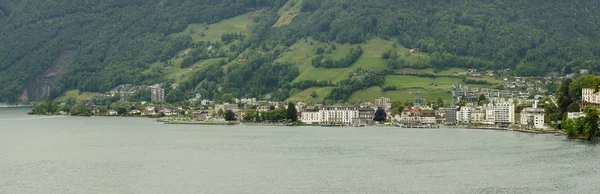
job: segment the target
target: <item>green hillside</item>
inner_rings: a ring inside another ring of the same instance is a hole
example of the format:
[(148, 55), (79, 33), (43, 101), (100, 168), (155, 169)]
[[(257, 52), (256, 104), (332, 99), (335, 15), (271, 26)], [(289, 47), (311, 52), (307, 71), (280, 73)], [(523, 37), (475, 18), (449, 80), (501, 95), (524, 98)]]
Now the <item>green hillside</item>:
[(429, 57), (424, 54), (410, 54), (409, 49), (399, 46), (392, 48), (393, 42), (379, 38), (368, 40), (365, 44), (335, 44), (336, 50), (333, 50), (331, 54), (325, 54), (335, 59), (342, 58), (352, 47), (361, 45), (365, 52), (352, 66), (345, 68), (336, 68), (332, 69), (326, 68), (314, 68), (311, 64), (310, 59), (315, 56), (315, 52), (318, 47), (321, 47), (331, 49), (331, 44), (322, 43), (311, 39), (307, 41), (302, 40), (291, 46), (296, 51), (283, 54), (283, 58), (277, 59), (280, 61), (292, 61), (299, 65), (299, 67), (301, 74), (295, 81), (306, 80), (327, 80), (337, 82), (347, 78), (356, 68), (370, 69), (376, 71), (387, 69), (386, 60), (381, 58), (382, 53), (391, 50), (404, 54), (400, 58), (412, 63), (420, 62), (418, 61), (429, 64)]
[(173, 34), (176, 36), (190, 36), (194, 42), (203, 41), (208, 41), (212, 42), (221, 41), (221, 36), (225, 33), (240, 33), (248, 36), (248, 30), (255, 24), (252, 20), (260, 15), (260, 12), (252, 12), (244, 14), (231, 18), (223, 20), (214, 24), (189, 24), (185, 30), (181, 32)]
[[(432, 3), (402, 0), (277, 0), (243, 1), (230, 0), (216, 1), (205, 0), (175, 1), (150, 0), (146, 1), (111, 1), (67, 0), (58, 2), (5, 0), (0, 3), (0, 98), (0, 102), (16, 102), (33, 80), (45, 76), (44, 72), (53, 67), (58, 56), (67, 51), (76, 51), (76, 58), (50, 85), (50, 99), (72, 95), (75, 89), (84, 94), (106, 92), (119, 84), (134, 84), (179, 83), (181, 87), (167, 91), (167, 102), (179, 102), (198, 94), (218, 101), (224, 96), (269, 98), (273, 100), (310, 101), (368, 101), (381, 96), (389, 96), (399, 100), (410, 99), (415, 91), (422, 91), (422, 97), (448, 97), (448, 85), (465, 81), (452, 75), (465, 69), (511, 69), (512, 75), (537, 76), (552, 72), (566, 74), (579, 69), (587, 69), (597, 74), (600, 63), (600, 5), (592, 1), (541, 1), (537, 0), (517, 1), (451, 1)], [(493, 77), (471, 78), (492, 84), (478, 87), (496, 87), (500, 82)], [(359, 58), (349, 58), (350, 49), (362, 49)], [(331, 66), (314, 65), (313, 61), (321, 58)], [(435, 78), (403, 75), (414, 74), (434, 74)], [(396, 90), (383, 91), (384, 86), (396, 86)], [(411, 48), (419, 48), (420, 53), (410, 53)], [(314, 91), (318, 94), (315, 99), (310, 96)], [(428, 87), (431, 82), (439, 86)]]

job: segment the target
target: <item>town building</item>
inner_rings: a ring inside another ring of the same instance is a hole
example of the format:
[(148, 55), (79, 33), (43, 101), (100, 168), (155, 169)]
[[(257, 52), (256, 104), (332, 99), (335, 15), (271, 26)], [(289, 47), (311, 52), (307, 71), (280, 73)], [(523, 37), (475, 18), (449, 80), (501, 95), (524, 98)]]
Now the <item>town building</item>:
[(457, 122), (460, 123), (469, 123), (471, 119), (471, 115), (472, 111), (471, 107), (468, 107), (464, 106), (460, 108), (460, 110), (456, 113), (457, 115)]
[(544, 109), (536, 108), (524, 108), (521, 113), (520, 123), (522, 126), (526, 126), (527, 128), (531, 128), (540, 129), (544, 128)]
[(329, 106), (325, 107), (321, 107), (320, 111), (322, 119), (322, 123), (330, 125), (334, 124), (336, 125), (340, 124), (345, 125), (351, 125), (353, 121), (353, 119), (359, 117), (359, 111), (357, 107), (347, 106)]
[(300, 116), (300, 120), (305, 124), (312, 125), (316, 125), (321, 123), (322, 121), (321, 115), (319, 110), (309, 109), (301, 112)]
[(582, 100), (583, 104), (600, 104), (600, 93), (598, 92), (594, 92), (594, 89), (592, 88), (583, 88), (582, 91)]
[(160, 103), (164, 102), (164, 89), (163, 89), (159, 86), (155, 86), (151, 88), (151, 102), (156, 103)]
[(224, 113), (229, 110), (232, 110), (233, 112), (237, 112), (238, 108), (238, 105), (236, 104), (230, 104), (227, 103), (223, 104), (219, 104), (215, 105), (215, 109), (214, 110), (218, 112), (221, 110)]
[(351, 125), (358, 121), (359, 117), (359, 108), (351, 106), (327, 106), (316, 109), (308, 109), (301, 112), (301, 121), (306, 124), (311, 124), (334, 125)]
[(472, 123), (476, 123), (481, 124), (485, 122), (485, 116), (486, 114), (485, 109), (484, 109), (481, 107), (477, 107), (472, 110), (471, 115), (470, 122)]
[(453, 124), (457, 123), (457, 109), (455, 108), (446, 108), (445, 111), (445, 124)]
[(245, 98), (239, 99), (237, 98), (234, 100), (236, 103), (240, 103), (252, 105), (258, 105), (258, 102), (256, 98)]
[(375, 110), (372, 108), (360, 108), (359, 111), (359, 118), (367, 119), (372, 120), (374, 119), (374, 115), (376, 110)]
[(408, 106), (403, 109), (403, 110), (400, 117), (400, 122), (403, 123), (417, 123), (419, 122), (419, 118), (418, 118), (420, 110), (416, 108), (412, 108)]
[(125, 102), (129, 100), (129, 96), (133, 95), (136, 91), (140, 89), (147, 88), (147, 86), (134, 86), (131, 84), (123, 84), (114, 88), (109, 92), (111, 95), (112, 96), (119, 96), (120, 100), (120, 101)]
[(514, 114), (515, 107), (513, 103), (509, 102), (501, 102), (497, 103), (491, 103), (483, 106), (486, 112), (486, 120), (485, 124), (513, 124), (515, 120), (515, 112)]
[[(373, 124), (374, 122), (374, 115), (376, 110), (375, 109), (366, 107), (367, 108), (359, 108), (358, 113), (359, 116), (355, 118), (353, 118), (353, 125), (358, 126), (362, 125)], [(387, 114), (387, 116), (390, 116), (390, 114)]]
[(586, 115), (585, 113), (581, 112), (568, 112), (567, 115), (567, 119), (575, 119), (581, 117), (585, 117)]
[(419, 113), (419, 122), (423, 124), (436, 124), (437, 122), (436, 118), (436, 114), (434, 110), (421, 110)]
[(535, 100), (532, 107), (530, 108), (524, 108), (521, 113), (520, 123), (522, 126), (526, 126), (527, 128), (531, 128), (540, 129), (544, 128), (544, 121), (545, 123), (544, 116), (544, 109), (538, 107), (538, 105), (539, 101)]
[(440, 109), (439, 109), (435, 111), (436, 120), (436, 124), (444, 124), (445, 122), (446, 110)]
[(384, 109), (385, 110), (389, 110), (391, 107), (391, 100), (390, 98), (386, 98), (382, 97), (375, 100), (375, 105), (378, 107), (380, 107)]

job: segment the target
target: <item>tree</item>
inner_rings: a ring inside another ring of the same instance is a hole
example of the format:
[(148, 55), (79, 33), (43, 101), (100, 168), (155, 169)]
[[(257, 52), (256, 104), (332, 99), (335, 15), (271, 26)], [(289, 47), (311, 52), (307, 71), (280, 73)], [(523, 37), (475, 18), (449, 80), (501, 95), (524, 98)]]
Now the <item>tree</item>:
[(247, 122), (252, 122), (257, 121), (258, 113), (255, 109), (248, 109), (245, 114), (244, 114), (242, 119)]
[(441, 97), (438, 97), (437, 101), (437, 105), (440, 107), (444, 107), (444, 105), (445, 107), (444, 102)]
[(64, 111), (65, 113), (69, 113), (70, 112), (72, 107), (69, 105), (65, 105), (61, 107), (59, 111)]
[(141, 90), (137, 90), (133, 95), (129, 97), (129, 100), (135, 102), (147, 101), (151, 101), (151, 90), (149, 89), (139, 89)]
[(552, 121), (556, 121), (555, 122), (561, 119), (561, 117), (562, 117), (559, 109), (553, 101), (548, 98), (546, 98), (540, 101), (542, 105), (543, 103), (544, 109), (544, 118), (546, 123), (551, 123)]
[(288, 107), (286, 111), (287, 111), (287, 116), (286, 118), (292, 122), (296, 122), (298, 119), (297, 111), (295, 106), (294, 104), (290, 102), (288, 105)]
[(573, 119), (569, 119), (563, 122), (562, 125), (562, 131), (565, 132), (568, 137), (578, 137), (583, 135), (583, 130), (585, 126), (585, 117), (578, 117), (580, 118)]
[(70, 97), (65, 103), (66, 105), (73, 106), (77, 103), (76, 99), (72, 97)]
[(324, 53), (325, 51), (323, 47), (318, 47), (315, 52), (315, 54), (319, 55)]
[(587, 106), (583, 109), (586, 114), (585, 119), (585, 133), (584, 133), (588, 140), (593, 140), (594, 137), (596, 137), (598, 129), (599, 114), (597, 108), (596, 108), (592, 106)]
[(83, 116), (87, 116), (91, 115), (91, 111), (90, 110), (86, 105), (82, 104), (77, 104), (71, 108), (71, 110), (70, 114), (72, 115)]
[(221, 99), (222, 99), (223, 102), (231, 103), (234, 102), (234, 98), (232, 94), (230, 93), (225, 93), (227, 94), (223, 94)]
[(394, 115), (401, 114), (401, 113), (403, 110), (405, 106), (405, 104), (403, 102), (399, 101), (394, 101), (393, 103), (392, 101), (391, 110), (391, 114)]
[(597, 78), (596, 76), (588, 75), (583, 75), (573, 80), (569, 87), (569, 95), (573, 98), (579, 98), (582, 96), (582, 92), (581, 94), (583, 88), (592, 88)]
[(567, 111), (570, 112), (579, 112), (580, 110), (579, 104), (577, 102), (573, 102), (568, 106)]
[(480, 106), (484, 104), (488, 104), (489, 103), (486, 98), (483, 94), (481, 94), (478, 99), (478, 105), (480, 105)]
[(382, 108), (378, 108), (375, 113), (374, 115), (374, 119), (373, 120), (378, 122), (382, 122), (386, 121), (387, 115), (383, 109)]
[(564, 79), (561, 84), (559, 88), (559, 90), (557, 94), (557, 99), (559, 106), (560, 112), (561, 117), (566, 117), (566, 113), (568, 112), (568, 106), (572, 104), (572, 99), (570, 95), (570, 86), (573, 80), (569, 79)]
[(236, 119), (236, 114), (231, 110), (227, 110), (227, 112), (225, 114), (225, 120), (228, 121), (235, 121)]
[(219, 109), (217, 112), (218, 117), (219, 116), (223, 116), (224, 112), (224, 110), (223, 109)]
[(128, 111), (127, 110), (125, 107), (118, 107), (117, 110), (116, 109), (118, 115), (123, 115), (127, 114)]
[(51, 101), (47, 101), (47, 102), (39, 104), (36, 104), (32, 110), (32, 113), (38, 115), (49, 115), (56, 114), (56, 111), (57, 113), (59, 109), (57, 105), (53, 104)]

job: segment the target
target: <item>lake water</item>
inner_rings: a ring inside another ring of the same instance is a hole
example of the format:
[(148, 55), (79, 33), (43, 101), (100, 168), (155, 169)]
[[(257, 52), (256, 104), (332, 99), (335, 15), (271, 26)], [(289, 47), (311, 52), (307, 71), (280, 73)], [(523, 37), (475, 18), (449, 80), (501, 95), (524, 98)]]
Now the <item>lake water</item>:
[(388, 127), (358, 128), (232, 126), (163, 125), (150, 119), (94, 117), (90, 118), (29, 116), (24, 114), (30, 109), (0, 109), (0, 193), (600, 193), (600, 144), (569, 140), (552, 135), (536, 135), (513, 132), (458, 129), (405, 129)]

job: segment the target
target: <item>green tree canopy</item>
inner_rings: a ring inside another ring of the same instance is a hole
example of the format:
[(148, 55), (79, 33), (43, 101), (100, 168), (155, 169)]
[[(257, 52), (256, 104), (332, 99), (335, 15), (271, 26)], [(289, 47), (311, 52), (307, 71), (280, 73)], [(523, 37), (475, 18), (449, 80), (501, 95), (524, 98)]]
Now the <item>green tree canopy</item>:
[(382, 108), (378, 108), (375, 113), (374, 118), (373, 120), (378, 122), (382, 122), (386, 121), (387, 117), (387, 115), (383, 109)]
[(231, 110), (227, 110), (225, 114), (225, 120), (228, 121), (235, 121), (237, 118), (235, 113)]
[(294, 104), (290, 102), (288, 105), (287, 110), (286, 108), (287, 113), (287, 117), (286, 118), (292, 122), (296, 122), (298, 120), (298, 116), (296, 108)]

